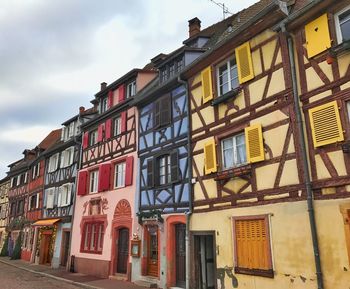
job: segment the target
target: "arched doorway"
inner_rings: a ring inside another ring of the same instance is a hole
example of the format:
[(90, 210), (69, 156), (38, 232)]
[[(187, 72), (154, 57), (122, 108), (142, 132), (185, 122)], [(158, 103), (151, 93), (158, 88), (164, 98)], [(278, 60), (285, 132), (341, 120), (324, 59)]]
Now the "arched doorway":
[(130, 250), (130, 235), (132, 228), (131, 207), (128, 201), (122, 198), (118, 203), (115, 209), (112, 225), (113, 246), (112, 247), (112, 258), (111, 275), (118, 274), (126, 274), (129, 281), (130, 279), (130, 266), (129, 262)]

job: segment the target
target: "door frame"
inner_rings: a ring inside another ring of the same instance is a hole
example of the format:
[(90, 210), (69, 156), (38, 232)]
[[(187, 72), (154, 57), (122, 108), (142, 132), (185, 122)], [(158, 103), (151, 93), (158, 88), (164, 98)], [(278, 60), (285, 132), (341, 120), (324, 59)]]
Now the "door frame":
[[(161, 258), (160, 245), (161, 241), (160, 240), (161, 236), (160, 232), (160, 228), (158, 224), (149, 224), (144, 227), (145, 252), (146, 251), (145, 261), (143, 265), (146, 268), (142, 269), (142, 272), (145, 272), (144, 276), (150, 276), (150, 277), (159, 279), (160, 277), (160, 256)], [(157, 238), (158, 260), (157, 264), (158, 268), (157, 272), (157, 276), (153, 276), (149, 275), (148, 270), (149, 272), (148, 266), (149, 256), (150, 236), (150, 234), (147, 227), (149, 226), (156, 226), (157, 228)]]
[(217, 263), (216, 242), (216, 231), (210, 230), (212, 231), (190, 231), (190, 247), (192, 248), (190, 251), (190, 288), (197, 288), (196, 286), (196, 282), (195, 261), (195, 252), (194, 248), (195, 238), (197, 236), (212, 236), (213, 238), (213, 243), (214, 263), (214, 288), (217, 289)]
[[(129, 241), (131, 240), (130, 235), (130, 230), (129, 228), (124, 226), (121, 226), (115, 229), (116, 231), (115, 233), (116, 239), (114, 239), (115, 253), (115, 261), (116, 263), (114, 264), (115, 268), (114, 274), (127, 274), (128, 272), (129, 263), (130, 253), (131, 246), (130, 245), (131, 242)], [(127, 268), (127, 272), (125, 273), (121, 273), (117, 272), (118, 268), (118, 264), (117, 266), (119, 255), (119, 246), (120, 230), (124, 230), (122, 229), (127, 229), (128, 231), (128, 249)], [(117, 246), (116, 241), (118, 241), (118, 245)]]
[(45, 253), (42, 251), (46, 248), (43, 248), (43, 245), (44, 239), (50, 238), (50, 241), (48, 245), (48, 256), (50, 253), (50, 247), (52, 246), (53, 238), (53, 230), (46, 230), (41, 232), (40, 248), (39, 259), (39, 264), (44, 265), (50, 264), (51, 266), (53, 256), (51, 256), (50, 260), (51, 261), (47, 263), (42, 261), (46, 261), (42, 258), (45, 257), (41, 254)]
[(68, 231), (70, 234), (68, 241), (69, 242), (66, 254), (67, 254), (67, 261), (65, 267), (67, 267), (68, 262), (69, 264), (69, 260), (70, 244), (71, 246), (70, 242), (71, 234), (72, 234), (71, 229), (65, 228), (63, 228), (62, 231), (61, 245), (60, 254), (60, 258), (59, 263), (60, 261), (60, 266), (62, 266), (62, 260), (64, 257), (64, 246), (67, 236)]
[(186, 225), (186, 216), (182, 215), (175, 215), (173, 216), (168, 216), (166, 220), (167, 230), (167, 239), (166, 254), (168, 262), (167, 263), (167, 278), (166, 283), (167, 287), (176, 287), (176, 233), (175, 226), (178, 224), (182, 224)]

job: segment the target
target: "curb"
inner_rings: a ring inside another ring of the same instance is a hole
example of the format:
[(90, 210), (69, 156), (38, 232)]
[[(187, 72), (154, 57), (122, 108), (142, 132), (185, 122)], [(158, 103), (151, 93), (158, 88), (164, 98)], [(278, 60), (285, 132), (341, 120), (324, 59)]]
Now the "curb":
[(94, 289), (103, 289), (102, 287), (98, 287), (86, 284), (79, 282), (74, 281), (60, 277), (55, 276), (47, 273), (33, 270), (14, 264), (11, 263), (0, 259), (0, 263), (6, 264), (6, 265), (10, 266), (29, 272), (36, 274), (37, 274), (53, 279), (64, 282), (81, 287), (81, 288)]

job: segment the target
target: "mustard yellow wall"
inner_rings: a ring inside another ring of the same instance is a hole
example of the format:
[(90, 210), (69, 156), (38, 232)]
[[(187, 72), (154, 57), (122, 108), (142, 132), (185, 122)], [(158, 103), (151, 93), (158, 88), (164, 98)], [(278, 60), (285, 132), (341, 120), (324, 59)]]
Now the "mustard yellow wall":
[[(192, 231), (201, 231), (212, 230), (216, 231), (217, 261), (217, 268), (234, 267), (234, 246), (232, 234), (232, 216), (242, 216), (270, 214), (270, 225), (272, 252), (275, 276), (270, 278), (239, 274), (234, 274), (238, 281), (238, 288), (247, 289), (317, 289), (313, 251), (311, 240), (309, 221), (306, 201), (295, 202), (281, 203), (254, 207), (236, 208), (208, 213), (199, 213), (192, 215), (190, 225)], [(325, 289), (348, 289), (350, 282), (350, 265), (347, 255), (343, 219), (339, 209), (340, 205), (346, 203), (346, 200), (315, 201), (315, 208), (316, 220), (318, 228), (321, 257), (324, 275)], [(226, 275), (225, 282), (226, 289), (233, 288), (230, 280)]]

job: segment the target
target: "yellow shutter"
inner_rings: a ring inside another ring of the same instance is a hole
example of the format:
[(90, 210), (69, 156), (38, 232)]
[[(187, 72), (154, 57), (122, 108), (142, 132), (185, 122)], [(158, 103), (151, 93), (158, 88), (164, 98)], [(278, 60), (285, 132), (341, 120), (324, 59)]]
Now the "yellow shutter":
[(249, 42), (247, 42), (242, 45), (236, 48), (235, 51), (236, 60), (237, 64), (239, 81), (241, 84), (250, 80), (254, 78), (254, 74), (250, 46)]
[(247, 161), (251, 163), (262, 161), (265, 159), (265, 156), (263, 144), (262, 129), (261, 124), (258, 124), (245, 128), (245, 130), (246, 150), (247, 154)]
[(314, 20), (306, 25), (305, 28), (306, 46), (309, 59), (310, 58), (326, 50), (331, 47), (331, 42), (328, 23), (328, 19), (327, 14), (323, 14), (323, 15)]
[(201, 72), (202, 91), (203, 97), (203, 103), (205, 103), (213, 99), (212, 87), (211, 70), (210, 66), (209, 66)]
[(250, 220), (235, 220), (235, 234), (237, 249), (236, 247), (237, 262), (239, 263), (235, 265), (241, 268), (254, 269), (259, 269), (266, 270), (270, 269), (270, 265), (269, 244), (266, 229), (266, 223), (265, 219), (254, 219)]
[(214, 138), (204, 144), (204, 148), (205, 174), (207, 174), (212, 173), (217, 171), (217, 167), (216, 154), (215, 142)]
[(312, 132), (314, 147), (317, 147), (333, 143), (344, 140), (343, 130), (341, 124), (337, 102), (335, 101), (313, 108), (309, 110), (310, 123)]

